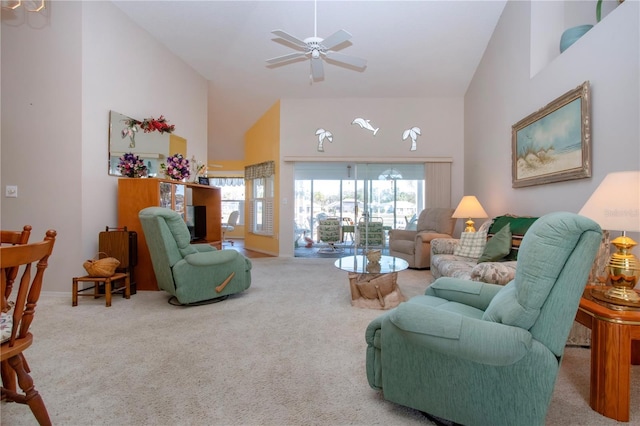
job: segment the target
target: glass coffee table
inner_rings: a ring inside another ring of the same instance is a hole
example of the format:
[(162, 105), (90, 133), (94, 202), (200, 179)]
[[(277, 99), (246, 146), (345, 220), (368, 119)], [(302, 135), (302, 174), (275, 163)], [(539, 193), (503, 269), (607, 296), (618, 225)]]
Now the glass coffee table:
[(356, 255), (343, 257), (336, 260), (334, 264), (337, 268), (347, 272), (359, 274), (382, 274), (395, 273), (404, 270), (408, 268), (408, 262), (400, 258), (383, 255), (377, 265), (368, 261), (367, 256), (363, 254), (361, 255)]
[(365, 255), (355, 255), (338, 258), (333, 265), (342, 270), (348, 272), (351, 294), (351, 305), (359, 307), (377, 309), (389, 309), (396, 306), (405, 299), (397, 284), (397, 272), (408, 268), (408, 262), (400, 258), (389, 256), (381, 256), (380, 262), (370, 262)]

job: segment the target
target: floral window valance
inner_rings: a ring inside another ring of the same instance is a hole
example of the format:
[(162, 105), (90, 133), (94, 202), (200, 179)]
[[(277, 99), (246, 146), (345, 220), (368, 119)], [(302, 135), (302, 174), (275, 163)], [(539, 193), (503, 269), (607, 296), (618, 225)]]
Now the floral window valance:
[(269, 161), (245, 167), (245, 179), (249, 180), (253, 180), (258, 179), (267, 178), (275, 174), (275, 161)]
[(221, 187), (226, 186), (243, 186), (245, 182), (244, 178), (238, 177), (216, 177), (208, 179), (213, 186)]

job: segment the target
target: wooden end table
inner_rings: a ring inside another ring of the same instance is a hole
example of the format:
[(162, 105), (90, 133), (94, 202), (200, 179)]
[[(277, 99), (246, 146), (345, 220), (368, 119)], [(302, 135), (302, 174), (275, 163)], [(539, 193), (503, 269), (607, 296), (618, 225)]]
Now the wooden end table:
[(587, 286), (580, 301), (579, 307), (576, 317), (576, 321), (591, 329), (590, 405), (592, 409), (605, 416), (620, 421), (629, 422), (630, 400), (630, 365), (640, 365), (640, 308), (625, 307), (598, 301), (591, 294), (592, 290), (602, 290), (602, 286)]

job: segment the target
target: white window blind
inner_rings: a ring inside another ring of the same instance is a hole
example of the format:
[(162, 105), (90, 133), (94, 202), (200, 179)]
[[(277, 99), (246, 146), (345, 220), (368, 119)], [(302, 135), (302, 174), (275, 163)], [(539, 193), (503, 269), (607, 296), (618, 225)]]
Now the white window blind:
[(251, 197), (249, 201), (249, 232), (257, 235), (274, 236), (274, 181), (275, 165), (272, 161), (251, 166), (245, 167), (245, 178), (251, 182)]
[(274, 201), (272, 197), (268, 199), (254, 199), (250, 204), (250, 209), (249, 207), (251, 221), (250, 226), (251, 232), (255, 234), (271, 236), (273, 235), (274, 212)]

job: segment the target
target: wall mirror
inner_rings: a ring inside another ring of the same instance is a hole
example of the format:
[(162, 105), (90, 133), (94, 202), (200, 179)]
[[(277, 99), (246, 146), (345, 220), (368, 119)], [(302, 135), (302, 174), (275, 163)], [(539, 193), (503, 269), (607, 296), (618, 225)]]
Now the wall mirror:
[(187, 140), (174, 134), (154, 132), (146, 133), (141, 129), (133, 132), (128, 124), (132, 118), (114, 111), (110, 111), (109, 140), (109, 159), (108, 174), (115, 176), (121, 176), (118, 167), (119, 159), (123, 154), (132, 153), (140, 157), (148, 168), (148, 177), (162, 177), (160, 166), (169, 155), (180, 153), (186, 157), (187, 149)]

